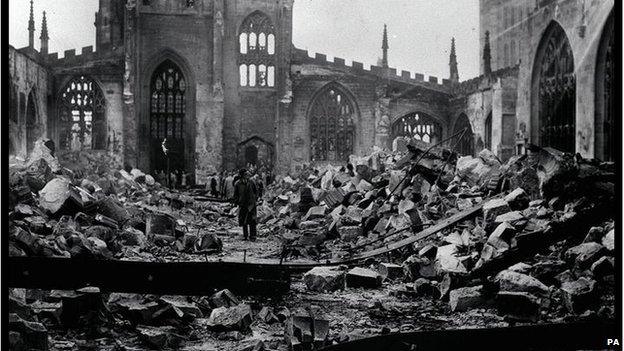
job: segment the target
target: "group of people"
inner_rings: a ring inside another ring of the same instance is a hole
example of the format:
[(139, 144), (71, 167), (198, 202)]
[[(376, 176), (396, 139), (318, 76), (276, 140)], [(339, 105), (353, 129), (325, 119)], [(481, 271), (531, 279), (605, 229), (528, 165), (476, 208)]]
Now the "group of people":
[(226, 171), (216, 174), (210, 177), (207, 185), (208, 189), (212, 196), (229, 200), (238, 205), (238, 218), (239, 224), (243, 229), (243, 239), (255, 241), (257, 234), (257, 201), (262, 195), (265, 188), (273, 182), (273, 174), (265, 169), (252, 167), (242, 168), (238, 172)]
[(161, 184), (166, 185), (171, 188), (186, 188), (190, 184), (189, 179), (189, 174), (184, 170), (179, 170), (175, 169), (177, 170), (172, 170), (169, 174), (169, 178), (164, 170), (156, 170), (154, 176), (155, 180)]

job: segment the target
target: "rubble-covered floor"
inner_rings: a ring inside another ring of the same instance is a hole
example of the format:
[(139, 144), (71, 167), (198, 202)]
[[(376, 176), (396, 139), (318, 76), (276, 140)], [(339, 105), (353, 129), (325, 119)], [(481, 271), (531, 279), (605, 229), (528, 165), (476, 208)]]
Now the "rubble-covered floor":
[[(352, 157), (353, 170), (325, 167), (280, 177), (277, 182), (267, 185), (258, 207), (259, 235), (257, 241), (243, 241), (234, 204), (209, 197), (205, 189), (168, 190), (139, 170), (110, 170), (90, 167), (90, 161), (77, 165), (61, 165), (41, 140), (28, 160), (10, 159), (10, 255), (167, 262), (184, 261), (224, 261), (276, 263), (338, 261), (348, 259), (408, 237), (436, 223), (481, 204), (482, 211), (425, 238), (387, 254), (376, 256), (350, 266), (316, 267), (305, 273), (293, 272), (290, 292), (282, 296), (236, 296), (228, 291), (207, 292), (205, 296), (161, 296), (112, 293), (92, 287), (76, 291), (11, 290), (11, 349), (42, 349), (46, 343), (50, 350), (131, 350), (154, 349), (211, 350), (277, 350), (298, 349), (312, 340), (310, 321), (313, 316), (317, 347), (387, 333), (474, 327), (479, 328), (613, 318), (615, 301), (614, 248), (614, 164), (585, 160), (550, 149), (534, 149), (529, 156), (515, 156), (503, 165), (486, 149), (476, 157), (460, 157), (440, 146), (425, 152), (429, 146), (412, 140), (402, 152), (389, 153), (379, 150), (366, 157)], [(495, 264), (518, 253), (525, 255), (501, 268)]]

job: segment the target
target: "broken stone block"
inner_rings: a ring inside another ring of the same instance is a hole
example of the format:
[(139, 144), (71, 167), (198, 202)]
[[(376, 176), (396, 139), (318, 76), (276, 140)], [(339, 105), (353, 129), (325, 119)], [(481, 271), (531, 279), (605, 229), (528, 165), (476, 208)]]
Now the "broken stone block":
[(603, 236), (603, 228), (601, 227), (591, 227), (588, 233), (583, 242), (585, 243), (590, 242), (595, 242), (600, 243)]
[(326, 234), (327, 233), (312, 229), (314, 230), (306, 230), (302, 232), (300, 237), (297, 240), (297, 244), (305, 247), (318, 245), (322, 243), (326, 240)]
[(363, 268), (359, 267), (355, 267), (347, 272), (346, 279), (346, 283), (347, 287), (356, 288), (360, 287), (367, 288), (377, 288), (381, 286), (382, 281), (382, 277), (376, 272), (370, 269)]
[(556, 275), (554, 278), (559, 284), (560, 285), (566, 282), (571, 282), (576, 280), (577, 278), (572, 271), (568, 270), (566, 270)]
[(132, 227), (127, 227), (120, 233), (119, 238), (122, 244), (128, 246), (138, 246), (143, 247), (147, 240), (144, 233), (139, 230)]
[(377, 265), (377, 270), (380, 275), (385, 279), (389, 279), (391, 280), (399, 278), (403, 276), (403, 266), (391, 263), (379, 263), (381, 264)]
[(258, 318), (264, 322), (270, 324), (275, 323), (280, 321), (278, 317), (273, 313), (273, 309), (270, 307), (266, 306), (262, 308), (258, 314)]
[(516, 232), (515, 228), (511, 224), (504, 222), (497, 226), (495, 230), (492, 232), (488, 238), (487, 243), (494, 247), (500, 252), (502, 252), (509, 248), (512, 242), (513, 237), (515, 236)]
[(600, 278), (614, 273), (614, 259), (610, 257), (603, 256), (591, 265), (591, 271), (595, 278)]
[(306, 311), (301, 310), (296, 312), (290, 317), (285, 322), (284, 338), (290, 349), (294, 351), (301, 350), (299, 351), (317, 349), (325, 346), (329, 332), (329, 321), (313, 308)]
[(127, 318), (134, 322), (141, 323), (150, 323), (152, 320), (155, 313), (161, 308), (159, 304), (155, 302), (145, 302), (135, 299), (129, 298), (114, 302), (114, 305), (119, 308), (120, 313), (126, 318)]
[(512, 210), (522, 210), (528, 207), (529, 203), (529, 198), (523, 188), (517, 188), (511, 192), (504, 197), (504, 199), (508, 204)]
[(252, 317), (252, 312), (250, 306), (246, 304), (240, 304), (232, 307), (220, 307), (213, 309), (207, 322), (208, 328), (218, 331), (235, 330), (245, 332), (250, 330), (250, 326), (253, 320)]
[(335, 188), (333, 189), (328, 191), (325, 196), (323, 200), (327, 206), (331, 209), (335, 208), (337, 205), (341, 204), (344, 200), (345, 194), (343, 190), (339, 188)]
[(326, 209), (325, 206), (312, 206), (308, 211), (304, 217), (302, 217), (302, 221), (306, 221), (316, 219), (321, 219), (325, 217), (325, 213)]
[(175, 333), (175, 328), (170, 326), (166, 326), (156, 327), (140, 325), (136, 328), (139, 334), (139, 337), (149, 345), (158, 349), (164, 349), (168, 348), (177, 349), (183, 339)]
[(431, 260), (434, 260), (437, 255), (437, 250), (439, 249), (435, 246), (431, 244), (427, 244), (419, 250), (418, 255), (421, 257), (427, 258)]
[(146, 233), (148, 237), (152, 237), (157, 235), (162, 236), (175, 237), (175, 230), (176, 222), (175, 218), (170, 215), (163, 213), (152, 213), (147, 216), (146, 225)]
[(39, 191), (39, 206), (53, 215), (71, 214), (72, 215), (81, 210), (83, 205), (82, 199), (80, 195), (66, 178), (58, 177), (49, 181), (42, 190)]
[(25, 320), (15, 313), (9, 313), (9, 317), (8, 330), (19, 333), (23, 343), (26, 348), (24, 349), (33, 350), (48, 350), (48, 335), (47, 330), (43, 324), (37, 322)]
[(495, 300), (499, 313), (500, 313), (514, 320), (527, 321), (537, 321), (539, 316), (540, 302), (538, 298), (527, 292), (520, 292), (500, 291), (496, 296)]
[(309, 290), (321, 292), (328, 291), (332, 291), (344, 289), (346, 273), (339, 267), (315, 267), (304, 274), (303, 279), (306, 285)]
[(579, 314), (585, 311), (586, 309), (594, 307), (598, 302), (597, 296), (595, 288), (596, 282), (592, 280), (581, 276), (578, 280), (570, 282), (566, 282), (561, 285), (561, 290), (563, 291), (565, 304), (569, 312)]
[(202, 318), (203, 316), (202, 312), (196, 304), (192, 302), (181, 300), (183, 299), (177, 298), (164, 296), (160, 298), (160, 302), (164, 304), (173, 306), (185, 313), (195, 318)]
[(482, 295), (482, 291), (483, 285), (478, 286), (470, 287), (466, 287), (460, 288), (450, 291), (449, 296), (449, 304), (452, 312), (466, 311), (475, 308), (484, 306), (485, 300)]
[(493, 199), (486, 202), (483, 206), (483, 210), (486, 220), (495, 218), (500, 215), (511, 211), (511, 209), (507, 203), (504, 199)]
[(200, 252), (204, 252), (208, 251), (213, 252), (218, 252), (222, 251), (223, 245), (222, 241), (216, 234), (212, 233), (202, 233), (198, 239), (195, 243), (195, 250)]
[(312, 220), (306, 220), (308, 221), (303, 221), (299, 223), (299, 229), (304, 230), (319, 228), (320, 224), (318, 221)]
[(524, 274), (528, 274), (532, 267), (532, 266), (523, 262), (520, 262), (509, 267), (507, 270), (515, 272)]
[(614, 229), (611, 229), (602, 239), (602, 244), (608, 251), (613, 252), (615, 248), (614, 237)]
[(95, 287), (88, 287), (64, 293), (61, 296), (62, 303), (63, 307), (61, 315), (61, 321), (64, 326), (69, 327), (75, 327), (86, 322), (93, 322), (94, 318), (98, 318), (97, 314), (104, 310), (105, 308), (99, 288)]
[(503, 270), (495, 277), (495, 281), (499, 283), (500, 289), (501, 291), (522, 292), (527, 292), (539, 295), (544, 295), (548, 294), (548, 287), (538, 280), (528, 275), (508, 270)]
[(209, 299), (209, 303), (212, 308), (225, 307), (232, 307), (240, 304), (239, 300), (232, 292), (227, 289), (224, 289), (212, 295)]
[(431, 281), (425, 278), (418, 278), (413, 284), (413, 288), (415, 292), (419, 295), (424, 296), (428, 296), (437, 297), (439, 292), (439, 290), (433, 285)]
[(512, 211), (496, 216), (494, 223), (514, 223), (518, 221), (522, 220), (525, 218), (520, 211)]
[(97, 212), (105, 216), (114, 220), (121, 225), (130, 217), (126, 209), (119, 202), (115, 200), (111, 197), (105, 197), (98, 201), (97, 206)]
[(381, 217), (373, 229), (374, 232), (382, 234), (382, 233), (386, 233), (386, 227), (388, 226), (388, 222), (389, 222), (388, 218), (383, 217), (382, 219)]
[(438, 275), (449, 273), (464, 274), (468, 271), (459, 258), (455, 256), (457, 250), (457, 246), (452, 244), (441, 246), (437, 248), (436, 263), (436, 268)]
[(343, 223), (352, 225), (361, 224), (361, 223), (363, 219), (363, 214), (362, 216), (363, 209), (360, 208), (356, 206), (350, 206), (346, 209), (345, 213), (342, 218)]
[(357, 240), (362, 234), (362, 228), (359, 226), (342, 226), (338, 228), (338, 230), (339, 234), (342, 241), (349, 242), (353, 242)]
[(388, 227), (392, 228), (396, 231), (406, 229), (410, 227), (411, 225), (411, 220), (409, 216), (405, 214), (396, 214), (391, 216), (388, 222)]
[(599, 258), (605, 254), (605, 247), (597, 243), (592, 242), (588, 243), (583, 243), (571, 248), (566, 251), (564, 257), (569, 263), (573, 262), (577, 264), (579, 268), (587, 268)]

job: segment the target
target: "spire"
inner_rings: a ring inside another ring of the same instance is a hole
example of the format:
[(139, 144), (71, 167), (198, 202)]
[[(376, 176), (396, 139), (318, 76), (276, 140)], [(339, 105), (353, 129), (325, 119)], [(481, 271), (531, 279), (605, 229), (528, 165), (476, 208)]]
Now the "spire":
[(41, 44), (40, 53), (43, 54), (47, 54), (48, 52), (48, 42), (49, 38), (48, 34), (47, 25), (46, 13), (47, 12), (43, 11), (43, 16), (40, 36)]
[(483, 51), (483, 71), (485, 76), (490, 76), (492, 72), (491, 67), (491, 53), (489, 37), (489, 31), (486, 31), (485, 34), (484, 46)]
[(384, 25), (383, 37), (382, 44), (382, 48), (383, 54), (382, 63), (382, 67), (387, 68), (388, 66), (388, 48), (387, 27), (385, 23)]
[(29, 33), (29, 46), (30, 48), (34, 48), (34, 34), (35, 28), (34, 21), (33, 0), (30, 0), (30, 13), (28, 29)]
[(458, 67), (456, 53), (455, 44), (455, 40), (453, 36), (451, 43), (451, 48), (449, 64), (450, 68), (450, 80), (455, 83), (459, 82)]

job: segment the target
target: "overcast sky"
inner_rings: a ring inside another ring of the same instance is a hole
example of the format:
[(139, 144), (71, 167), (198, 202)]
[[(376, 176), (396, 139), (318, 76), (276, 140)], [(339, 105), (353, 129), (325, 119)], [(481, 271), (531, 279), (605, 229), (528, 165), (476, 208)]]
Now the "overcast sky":
[[(455, 36), (460, 78), (464, 80), (478, 75), (479, 68), (478, 27), (478, 0), (295, 0), (293, 14), (293, 41), (296, 47), (308, 50), (311, 55), (317, 52), (326, 54), (331, 60), (334, 56), (344, 58), (348, 63), (353, 60), (363, 62), (365, 66), (376, 63), (381, 54), (381, 42), (384, 22), (388, 25), (389, 39), (389, 66), (404, 70), (445, 78), (449, 76), (448, 59), (451, 37)], [(50, 37), (50, 52), (58, 52), (61, 57), (64, 50), (75, 49), (79, 53), (81, 47), (95, 44), (94, 14), (97, 10), (98, 0), (35, 0), (35, 47), (39, 48), (39, 38), (43, 9), (47, 12), (48, 29)], [(28, 32), (29, 0), (9, 0), (9, 42), (18, 48), (28, 45)]]

